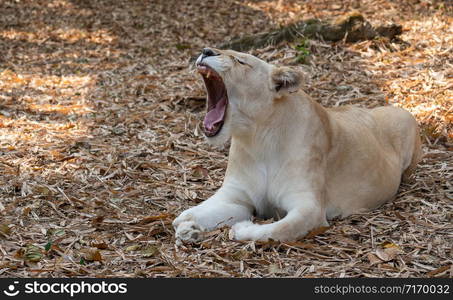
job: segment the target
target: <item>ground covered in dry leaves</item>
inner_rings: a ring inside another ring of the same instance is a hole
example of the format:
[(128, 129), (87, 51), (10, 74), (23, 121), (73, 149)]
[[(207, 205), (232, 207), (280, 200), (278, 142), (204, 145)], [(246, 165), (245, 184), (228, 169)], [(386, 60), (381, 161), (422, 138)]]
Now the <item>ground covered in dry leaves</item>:
[[(2, 0), (0, 4), (0, 235), (0, 277), (185, 277), (285, 277), (453, 277), (453, 209), (453, 127), (453, 21), (450, 1), (422, 0), (309, 1), (157, 0), (153, 1), (105, 0), (54, 0), (18, 1)], [(251, 52), (273, 63), (292, 65), (306, 72), (305, 90), (325, 106), (353, 104), (368, 107), (392, 104), (404, 107), (415, 115), (421, 126), (426, 156), (420, 164), (414, 182), (402, 185), (396, 200), (372, 212), (332, 221), (329, 228), (313, 232), (308, 237), (293, 243), (241, 243), (228, 240), (228, 228), (211, 232), (201, 245), (176, 246), (171, 222), (176, 215), (212, 195), (222, 182), (227, 160), (227, 150), (212, 149), (205, 143), (198, 127), (204, 112), (204, 89), (201, 79), (187, 63), (204, 46), (217, 45), (233, 37), (269, 30), (296, 20), (314, 17), (325, 18), (339, 16), (354, 9), (360, 10), (371, 23), (395, 22), (403, 25), (404, 32), (398, 41), (377, 40), (355, 43), (311, 41), (305, 44), (306, 64), (296, 63), (296, 44), (284, 44)]]

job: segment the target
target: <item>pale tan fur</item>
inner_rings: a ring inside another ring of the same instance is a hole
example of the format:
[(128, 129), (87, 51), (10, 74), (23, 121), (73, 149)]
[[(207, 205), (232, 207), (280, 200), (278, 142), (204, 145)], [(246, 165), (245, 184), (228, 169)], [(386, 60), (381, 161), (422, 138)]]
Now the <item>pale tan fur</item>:
[[(300, 90), (301, 74), (295, 70), (285, 67), (276, 67), (248, 54), (214, 49), (219, 54), (204, 62), (218, 72), (223, 79), (228, 92), (229, 102), (225, 123), (220, 134), (213, 138), (208, 138), (208, 142), (223, 143), (231, 137), (231, 145), (228, 165), (223, 185), (216, 194), (201, 204), (183, 212), (173, 223), (178, 241), (196, 241), (202, 239), (204, 231), (225, 225), (232, 225), (232, 236), (239, 240), (293, 240), (301, 237), (314, 228), (328, 224), (326, 220), (337, 216), (342, 217), (374, 208), (392, 199), (396, 195), (403, 173), (408, 176), (413, 172), (422, 155), (417, 123), (410, 113), (402, 109), (388, 106), (371, 109), (348, 107), (325, 109)], [(263, 217), (283, 218), (271, 224), (258, 225), (249, 221), (253, 213)]]

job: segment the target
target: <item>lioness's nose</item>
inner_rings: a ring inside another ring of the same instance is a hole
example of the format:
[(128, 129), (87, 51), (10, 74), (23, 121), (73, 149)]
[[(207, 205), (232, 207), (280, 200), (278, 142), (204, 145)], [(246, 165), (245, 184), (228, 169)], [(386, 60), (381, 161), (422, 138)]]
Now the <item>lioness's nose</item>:
[(209, 48), (204, 48), (202, 51), (202, 56), (203, 58), (206, 57), (219, 55), (218, 53), (214, 52), (215, 51)]

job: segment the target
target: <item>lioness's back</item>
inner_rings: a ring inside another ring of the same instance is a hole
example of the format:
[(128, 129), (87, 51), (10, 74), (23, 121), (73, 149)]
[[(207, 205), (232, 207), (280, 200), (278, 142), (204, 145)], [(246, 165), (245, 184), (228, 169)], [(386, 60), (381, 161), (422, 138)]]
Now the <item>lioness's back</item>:
[(401, 108), (390, 106), (379, 107), (371, 109), (367, 109), (350, 106), (331, 108), (329, 110), (332, 117), (343, 127), (347, 128), (348, 131), (356, 131), (360, 132), (369, 129), (369, 134), (373, 133), (380, 145), (386, 147), (390, 146), (392, 150), (401, 155), (403, 171), (409, 166), (411, 161), (416, 161), (416, 164), (421, 156), (421, 145), (418, 126), (414, 117), (407, 111)]

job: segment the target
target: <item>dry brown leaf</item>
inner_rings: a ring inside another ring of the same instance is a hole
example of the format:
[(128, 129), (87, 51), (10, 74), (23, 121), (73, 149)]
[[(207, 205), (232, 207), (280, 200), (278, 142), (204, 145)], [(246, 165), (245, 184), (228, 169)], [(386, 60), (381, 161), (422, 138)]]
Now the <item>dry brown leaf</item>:
[(287, 273), (282, 269), (276, 264), (270, 264), (268, 267), (269, 273), (274, 274), (280, 274)]
[(297, 242), (285, 242), (284, 244), (294, 247), (306, 249), (311, 249), (316, 248), (316, 245), (315, 245), (311, 243), (301, 242), (295, 241)]
[(375, 254), (370, 252), (370, 253), (367, 254), (367, 257), (371, 265), (377, 264), (382, 262), (382, 260), (378, 258)]
[(103, 242), (97, 243), (95, 242), (90, 244), (92, 245), (90, 246), (94, 247), (98, 249), (104, 250), (109, 248), (109, 245), (107, 243)]
[(142, 253), (143, 257), (151, 257), (157, 254), (161, 250), (155, 246), (151, 246), (151, 245), (146, 247), (141, 250), (141, 255)]
[(102, 256), (99, 250), (95, 248), (85, 248), (80, 250), (82, 254), (82, 257), (87, 261), (97, 261), (102, 262)]
[(130, 252), (138, 250), (141, 246), (138, 244), (133, 244), (135, 245), (131, 245), (125, 248), (126, 253), (127, 252)]
[(60, 245), (52, 244), (50, 247), (50, 249), (56, 251), (56, 252), (62, 254), (60, 253), (64, 253), (64, 250), (63, 249), (58, 246)]
[(398, 254), (401, 254), (401, 250), (397, 247), (389, 247), (387, 248), (380, 248), (376, 249), (375, 253), (378, 258), (385, 262), (395, 259)]
[(327, 231), (330, 227), (331, 226), (322, 226), (320, 227), (315, 229), (311, 231), (307, 234), (305, 238), (312, 238), (318, 235), (320, 235)]
[(27, 216), (31, 211), (31, 207), (28, 206), (26, 207), (22, 210), (22, 215)]
[(105, 217), (106, 216), (101, 215), (99, 216), (97, 216), (91, 219), (91, 223), (94, 225), (99, 225), (104, 221)]
[(163, 214), (152, 216), (145, 217), (140, 220), (139, 224), (146, 224), (154, 221), (166, 219), (170, 218), (174, 215), (171, 214), (165, 213)]
[(11, 229), (8, 224), (0, 224), (0, 234), (5, 235), (3, 236), (7, 236), (11, 233)]
[(207, 169), (200, 166), (197, 166), (192, 169), (192, 177), (195, 179), (199, 179), (206, 178), (208, 175), (208, 171)]
[(402, 251), (400, 247), (396, 244), (392, 242), (386, 242), (388, 241), (381, 243), (380, 247), (381, 245), (381, 247), (386, 249), (389, 248), (396, 248), (400, 250), (401, 251)]
[(241, 249), (231, 254), (231, 258), (233, 258), (235, 260), (242, 260), (250, 257), (251, 254), (252, 253), (244, 249)]
[(430, 277), (432, 277), (436, 275), (444, 272), (449, 270), (453, 265), (449, 264), (451, 265), (446, 265), (438, 268), (427, 273), (426, 275)]

